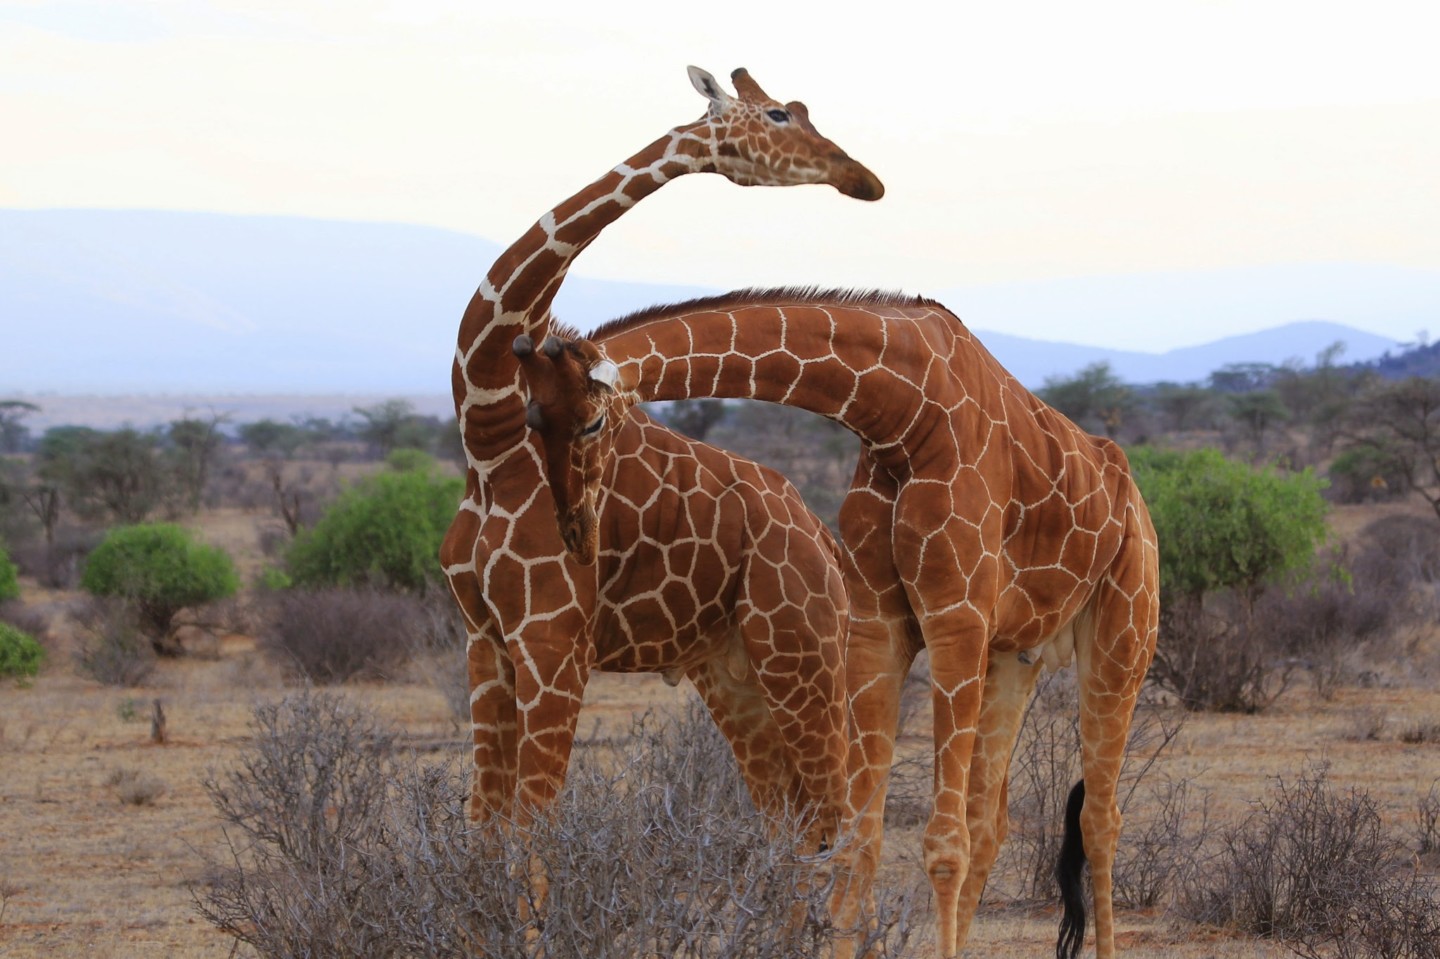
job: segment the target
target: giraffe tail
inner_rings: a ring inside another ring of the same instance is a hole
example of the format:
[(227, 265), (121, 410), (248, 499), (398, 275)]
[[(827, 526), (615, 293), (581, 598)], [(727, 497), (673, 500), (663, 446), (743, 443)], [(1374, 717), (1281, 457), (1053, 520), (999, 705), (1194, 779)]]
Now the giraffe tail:
[(1063, 911), (1056, 948), (1056, 959), (1076, 959), (1084, 943), (1086, 922), (1083, 883), (1083, 871), (1087, 861), (1081, 831), (1080, 816), (1085, 796), (1084, 780), (1080, 779), (1072, 789), (1066, 804), (1062, 841), (1056, 869), (1056, 877), (1059, 888)]

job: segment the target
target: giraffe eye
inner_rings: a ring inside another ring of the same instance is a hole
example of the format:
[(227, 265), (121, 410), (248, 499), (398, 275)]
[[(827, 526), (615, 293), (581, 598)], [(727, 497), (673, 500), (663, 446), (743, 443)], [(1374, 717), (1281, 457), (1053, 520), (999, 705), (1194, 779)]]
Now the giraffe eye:
[(766, 111), (766, 115), (773, 121), (777, 123), (787, 123), (791, 120), (790, 115), (787, 111), (779, 109), (771, 109)]
[(606, 420), (606, 416), (602, 413), (593, 423), (581, 429), (577, 435), (582, 438), (594, 436), (604, 427)]

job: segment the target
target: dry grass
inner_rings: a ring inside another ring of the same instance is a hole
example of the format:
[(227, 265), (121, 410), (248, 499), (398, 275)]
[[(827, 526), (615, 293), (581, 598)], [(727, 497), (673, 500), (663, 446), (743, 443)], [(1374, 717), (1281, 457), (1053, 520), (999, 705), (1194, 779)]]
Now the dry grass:
[[(74, 674), (68, 655), (53, 655), (30, 689), (0, 688), (0, 953), (11, 958), (101, 959), (156, 956), (229, 957), (233, 943), (196, 915), (189, 888), (205, 878), (203, 860), (224, 852), (219, 822), (201, 784), (206, 774), (231, 764), (244, 744), (255, 704), (280, 699), (287, 691), (282, 678), (247, 637), (223, 636), (214, 659), (160, 662), (142, 689), (107, 687)], [(1440, 717), (1440, 629), (1418, 640), (1408, 663), (1382, 663), (1380, 686), (1342, 687), (1328, 703), (1300, 683), (1262, 716), (1192, 715), (1163, 760), (1161, 774), (1209, 792), (1209, 821), (1216, 827), (1240, 822), (1280, 777), (1292, 778), (1309, 762), (1326, 761), (1334, 785), (1367, 789), (1389, 831), (1420, 853), (1422, 802), (1430, 795), (1440, 764), (1440, 741), (1431, 733)], [(451, 707), (434, 683), (417, 680), (344, 686), (343, 693), (398, 727), (409, 745), (442, 760), (464, 754)], [(1163, 959), (1278, 957), (1291, 954), (1278, 945), (1184, 924), (1159, 911), (1125, 909), (1119, 915), (1119, 945), (1130, 953)], [(983, 906), (972, 935), (970, 953), (1006, 959), (1052, 953), (1057, 920), (1053, 905), (1003, 902), (997, 892), (1014, 885), (1013, 879), (992, 884), (997, 894)], [(592, 679), (580, 725), (581, 737), (603, 739), (608, 730), (625, 730), (638, 710), (679, 705), (690, 692), (665, 686), (659, 677), (598, 675)], [(886, 842), (886, 874), (910, 880), (919, 875), (921, 821), (893, 823)], [(126, 804), (108, 782), (117, 770), (133, 770), (166, 785), (148, 804)], [(902, 759), (928, 765), (924, 705), (900, 743)], [(164, 698), (170, 742), (153, 746), (146, 711), (124, 705)], [(63, 624), (66, 595), (27, 589), (27, 605), (43, 605)], [(1341, 524), (1360, 529), (1367, 519), (1341, 511)], [(1418, 858), (1427, 871), (1440, 868), (1432, 849)]]

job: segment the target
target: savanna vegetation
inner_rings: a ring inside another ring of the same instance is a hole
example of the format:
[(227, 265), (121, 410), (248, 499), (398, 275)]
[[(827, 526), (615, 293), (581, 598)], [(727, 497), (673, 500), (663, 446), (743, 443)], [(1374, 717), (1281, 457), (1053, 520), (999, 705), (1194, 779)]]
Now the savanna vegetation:
[[(727, 750), (686, 691), (643, 677), (597, 677), (588, 698), (571, 781), (555, 818), (527, 832), (474, 829), (462, 815), (468, 718), (462, 626), (441, 579), (436, 550), (460, 495), (460, 451), (453, 422), (420, 416), (401, 400), (358, 409), (352, 419), (231, 422), (224, 414), (190, 415), (154, 430), (26, 429), (30, 403), (0, 403), (0, 838), (0, 952), (19, 955), (143, 954), (292, 956), (321, 941), (324, 955), (822, 956), (835, 935), (820, 907), (827, 889), (796, 871), (784, 841), (759, 829)], [(1132, 737), (1124, 787), (1126, 826), (1116, 878), (1122, 947), (1162, 956), (1437, 957), (1440, 933), (1440, 349), (1426, 345), (1366, 366), (1345, 366), (1332, 348), (1308, 364), (1227, 366), (1200, 384), (1126, 385), (1101, 364), (1049, 382), (1038, 392), (1085, 427), (1126, 447), (1162, 540), (1163, 621), (1159, 649)], [(1053, 942), (1053, 866), (1065, 793), (1079, 772), (1073, 679), (1064, 671), (1042, 681), (1015, 752), (1009, 796), (1012, 826), (971, 943), (987, 955), (1029, 955)], [(780, 468), (832, 526), (858, 451), (852, 434), (808, 414), (768, 405), (693, 401), (657, 409), (674, 427)], [(928, 915), (919, 844), (929, 805), (928, 698), (923, 658), (908, 683), (887, 819), (885, 889), (871, 935), (888, 956), (927, 955)], [(550, 884), (545, 910), (533, 909), (536, 873), (512, 865), (533, 852)]]

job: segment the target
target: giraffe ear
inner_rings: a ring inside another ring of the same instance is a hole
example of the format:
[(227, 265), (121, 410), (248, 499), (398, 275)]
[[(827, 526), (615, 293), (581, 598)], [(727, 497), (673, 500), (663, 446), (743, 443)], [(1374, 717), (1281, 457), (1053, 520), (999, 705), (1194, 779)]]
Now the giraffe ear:
[(614, 391), (619, 381), (619, 368), (614, 362), (607, 359), (602, 359), (589, 369), (589, 378), (610, 391)]
[(710, 73), (700, 68), (693, 66), (688, 66), (688, 71), (690, 79), (696, 90), (709, 99), (716, 105), (723, 108), (730, 102), (731, 98)]

